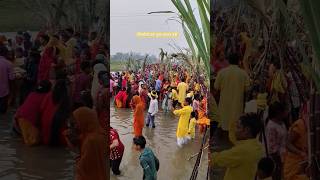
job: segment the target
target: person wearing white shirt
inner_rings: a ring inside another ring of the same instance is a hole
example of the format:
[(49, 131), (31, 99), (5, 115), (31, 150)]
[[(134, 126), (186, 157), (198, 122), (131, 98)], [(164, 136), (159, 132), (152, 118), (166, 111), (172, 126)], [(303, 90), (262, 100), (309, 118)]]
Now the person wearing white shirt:
[(154, 123), (155, 116), (158, 111), (158, 102), (157, 97), (158, 99), (157, 93), (154, 91), (153, 91), (150, 93), (151, 99), (148, 111), (147, 121), (146, 125), (148, 128), (150, 124), (153, 127), (151, 128), (155, 128), (155, 121)]

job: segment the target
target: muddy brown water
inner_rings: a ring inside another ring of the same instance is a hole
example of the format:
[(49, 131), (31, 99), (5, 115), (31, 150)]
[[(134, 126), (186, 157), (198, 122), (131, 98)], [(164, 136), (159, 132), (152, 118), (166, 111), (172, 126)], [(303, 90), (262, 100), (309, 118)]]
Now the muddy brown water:
[(73, 154), (65, 148), (50, 148), (45, 146), (29, 147), (25, 146), (20, 138), (15, 136), (11, 132), (11, 122), (15, 111), (11, 110), (5, 115), (0, 115), (0, 179), (3, 180), (67, 180), (74, 179), (74, 160), (75, 154)]
[[(0, 115), (0, 180), (67, 180), (74, 179), (74, 173), (75, 155), (66, 148), (52, 148), (44, 146), (30, 147), (25, 146), (20, 138), (13, 135), (11, 131), (11, 126), (12, 118), (14, 114), (15, 110), (11, 110), (5, 115)], [(184, 180), (190, 178), (196, 158), (188, 160), (192, 155), (198, 153), (201, 142), (201, 137), (197, 134), (194, 140), (182, 148), (178, 148), (176, 144), (176, 127), (179, 119), (170, 113), (159, 112), (156, 118), (156, 128), (152, 129), (144, 128), (143, 133), (147, 141), (147, 146), (153, 149), (160, 161), (160, 169), (158, 173), (158, 180)], [(125, 153), (120, 168), (123, 173), (119, 176), (115, 176), (111, 174), (111, 180), (141, 180), (143, 173), (138, 160), (139, 154), (131, 149), (133, 136), (132, 119), (132, 109), (115, 109), (111, 104), (111, 126), (118, 130), (121, 139), (125, 146)], [(208, 162), (207, 154), (208, 150), (204, 150), (204, 154), (199, 169), (198, 179), (206, 179)]]
[[(189, 161), (188, 159), (194, 154), (198, 153), (202, 139), (196, 131), (196, 137), (193, 141), (181, 148), (176, 145), (176, 130), (178, 121), (178, 117), (176, 117), (171, 113), (158, 112), (155, 119), (156, 128), (154, 129), (145, 127), (143, 130), (143, 134), (147, 141), (147, 146), (153, 150), (160, 162), (160, 168), (158, 174), (158, 180), (186, 180), (190, 178), (196, 159), (195, 157)], [(133, 120), (132, 109), (122, 109), (114, 108), (112, 101), (111, 104), (110, 115), (111, 119), (111, 126), (118, 131), (121, 140), (125, 146), (125, 152), (120, 167), (122, 174), (119, 176), (113, 176), (110, 169), (111, 176), (111, 180), (125, 180), (129, 179), (134, 180), (142, 180), (143, 172), (138, 159), (140, 154), (132, 150), (133, 126), (132, 128)], [(207, 154), (209, 150), (205, 149), (199, 169), (198, 180), (204, 180), (207, 176), (208, 158)]]

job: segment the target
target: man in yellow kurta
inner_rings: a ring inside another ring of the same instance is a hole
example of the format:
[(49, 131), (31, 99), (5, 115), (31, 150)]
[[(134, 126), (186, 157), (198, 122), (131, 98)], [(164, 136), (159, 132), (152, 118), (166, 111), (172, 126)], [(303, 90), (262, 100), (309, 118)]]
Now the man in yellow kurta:
[(245, 71), (239, 68), (238, 63), (239, 65), (239, 58), (237, 54), (232, 54), (229, 59), (230, 66), (220, 71), (217, 76), (214, 86), (216, 90), (220, 91), (220, 100), (218, 106), (218, 115), (220, 124), (219, 125), (223, 130), (229, 132), (229, 138), (232, 143), (236, 143), (235, 132), (235, 123), (240, 116), (243, 112), (244, 108), (244, 96), (246, 91), (249, 87), (250, 82), (249, 81), (249, 77)]
[(200, 92), (201, 87), (199, 83), (197, 82), (196, 82), (194, 87), (195, 93), (196, 94)]
[(215, 165), (227, 168), (225, 173), (224, 180), (237, 180), (235, 179), (244, 180), (253, 180), (255, 177), (259, 160), (263, 157), (263, 148), (262, 144), (258, 141), (257, 136), (260, 132), (262, 126), (261, 122), (256, 114), (248, 114), (241, 116), (237, 124), (236, 137), (238, 142), (235, 146), (230, 149), (220, 152), (216, 152), (211, 155), (210, 165)]
[(181, 102), (181, 106), (184, 102), (186, 97), (186, 93), (188, 88), (188, 86), (185, 82), (185, 78), (182, 78), (182, 81), (178, 84), (177, 88), (178, 92), (178, 100), (180, 104)]
[(173, 104), (172, 103), (173, 108), (176, 108), (176, 106), (178, 103), (178, 94), (176, 90), (176, 87), (174, 86), (172, 86), (172, 98), (171, 96), (172, 100)]
[(177, 110), (173, 111), (174, 114), (181, 117), (179, 119), (176, 135), (177, 137), (177, 143), (180, 148), (182, 145), (187, 143), (188, 139), (189, 122), (191, 114), (193, 110), (191, 106), (189, 105), (193, 102), (192, 101), (190, 98), (186, 98), (184, 102), (184, 105), (182, 109)]

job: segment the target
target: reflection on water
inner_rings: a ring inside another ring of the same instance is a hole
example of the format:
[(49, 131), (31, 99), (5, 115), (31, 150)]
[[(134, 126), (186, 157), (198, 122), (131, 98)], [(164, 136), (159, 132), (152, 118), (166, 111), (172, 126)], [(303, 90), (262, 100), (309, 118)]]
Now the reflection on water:
[(74, 155), (67, 150), (63, 148), (49, 148), (44, 146), (32, 147), (28, 147), (24, 145), (20, 138), (12, 136), (10, 129), (11, 127), (11, 120), (13, 116), (14, 112), (10, 111), (4, 116), (0, 114), (0, 179), (3, 180), (41, 180), (68, 180), (73, 179), (74, 175)]
[[(156, 117), (155, 121), (156, 125), (156, 129), (144, 128), (143, 133), (147, 140), (147, 144), (154, 152), (160, 161), (160, 168), (158, 174), (158, 180), (185, 180), (190, 178), (196, 158), (189, 161), (187, 160), (194, 154), (198, 153), (201, 142), (201, 137), (196, 137), (196, 139), (182, 148), (178, 148), (176, 144), (176, 129), (178, 121), (178, 118), (173, 116), (171, 113), (167, 113), (159, 112)], [(131, 109), (117, 109), (113, 107), (112, 102), (111, 105), (110, 113), (111, 121), (111, 126), (119, 132), (120, 138), (125, 146), (125, 151), (120, 168), (122, 175), (118, 176), (111, 175), (111, 180), (125, 180), (129, 179), (134, 180), (141, 180), (143, 175), (142, 169), (139, 163), (139, 153), (132, 151), (133, 126), (132, 128), (133, 121)], [(207, 150), (205, 150), (199, 170), (198, 180), (206, 179), (208, 163)]]

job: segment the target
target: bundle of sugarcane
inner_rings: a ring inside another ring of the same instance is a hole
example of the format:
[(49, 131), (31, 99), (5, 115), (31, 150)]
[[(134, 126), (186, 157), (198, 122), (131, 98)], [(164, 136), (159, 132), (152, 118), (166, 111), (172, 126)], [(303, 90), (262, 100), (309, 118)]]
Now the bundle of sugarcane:
[(291, 48), (287, 48), (287, 52), (286, 65), (289, 67), (296, 85), (297, 86), (301, 101), (306, 101), (308, 96), (309, 91), (308, 88), (308, 82), (306, 77), (302, 74), (302, 70), (300, 65), (295, 57), (293, 53), (294, 53), (292, 49)]

